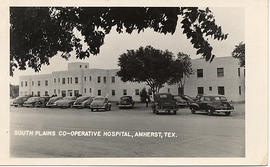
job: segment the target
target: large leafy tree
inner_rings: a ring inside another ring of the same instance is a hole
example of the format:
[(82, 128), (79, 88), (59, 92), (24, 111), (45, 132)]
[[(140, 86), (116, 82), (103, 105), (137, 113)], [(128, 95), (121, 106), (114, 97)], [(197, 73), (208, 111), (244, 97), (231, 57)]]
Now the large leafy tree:
[(150, 46), (146, 46), (145, 48), (141, 47), (136, 50), (127, 50), (127, 52), (120, 55), (119, 59), (119, 63), (120, 69), (117, 74), (123, 81), (138, 82), (144, 82), (149, 86), (151, 90), (154, 95), (159, 92), (160, 88), (162, 88), (165, 83), (169, 80), (171, 76), (172, 70), (171, 66), (173, 62), (173, 53), (167, 51), (162, 51), (154, 48)]
[[(93, 7), (89, 8), (83, 7), (10, 7), (10, 74), (12, 75), (15, 68), (22, 70), (26, 69), (27, 66), (32, 68), (36, 71), (40, 71), (42, 64), (49, 64), (49, 59), (59, 53), (65, 58), (68, 59), (72, 50), (76, 50), (76, 57), (82, 59), (91, 55), (97, 55), (104, 42), (105, 35), (111, 32), (112, 28), (116, 26), (116, 31), (120, 33), (124, 32), (131, 33), (136, 30), (139, 33), (147, 28), (163, 34), (169, 33), (174, 34), (179, 19), (183, 19), (181, 21), (183, 32), (190, 41), (195, 49), (197, 49), (197, 53), (203, 56), (207, 61), (213, 59), (212, 48), (207, 40), (209, 36), (218, 40), (222, 40), (227, 38), (227, 34), (224, 34), (220, 26), (216, 25), (214, 17), (209, 8), (203, 9), (195, 7)], [(75, 32), (79, 32), (83, 38), (78, 37)], [(86, 43), (86, 51), (84, 48), (82, 43)]]
[(241, 67), (245, 67), (245, 43), (241, 42), (237, 45), (236, 45), (232, 53), (232, 56), (235, 58), (239, 59), (239, 63)]
[[(186, 78), (190, 76), (189, 75), (193, 73), (192, 67), (191, 60), (190, 56), (184, 53), (180, 52), (177, 55), (177, 59), (174, 61), (173, 62), (171, 66), (172, 72), (170, 80), (168, 82), (170, 85), (174, 84), (178, 85), (178, 89), (180, 90), (183, 90), (185, 83)], [(183, 93), (184, 92), (180, 91), (179, 94)]]

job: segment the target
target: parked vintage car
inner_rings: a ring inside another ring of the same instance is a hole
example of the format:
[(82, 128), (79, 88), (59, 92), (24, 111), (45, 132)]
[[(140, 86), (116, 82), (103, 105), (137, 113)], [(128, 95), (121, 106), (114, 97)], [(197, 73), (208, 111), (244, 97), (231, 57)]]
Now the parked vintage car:
[(73, 107), (80, 108), (85, 108), (89, 106), (93, 100), (93, 98), (89, 96), (81, 96), (80, 98), (79, 96), (73, 104)]
[(135, 103), (132, 98), (132, 96), (123, 96), (120, 98), (120, 102), (118, 102), (118, 107), (121, 108), (133, 108)]
[(23, 106), (24, 102), (28, 100), (31, 96), (25, 96), (21, 97), (17, 97), (16, 99), (14, 99), (11, 105), (12, 106), (18, 107), (19, 106)]
[(179, 108), (183, 108), (188, 106), (188, 102), (180, 95), (175, 95), (174, 98), (176, 100), (176, 104)]
[(234, 111), (234, 107), (228, 102), (225, 96), (221, 95), (203, 95), (195, 102), (190, 104), (190, 108), (192, 113), (194, 114), (199, 111), (208, 113), (208, 115), (212, 115), (215, 113), (223, 113), (227, 116), (228, 116)]
[(111, 104), (108, 99), (107, 97), (99, 96), (98, 96), (94, 98), (90, 105), (91, 112), (92, 111), (99, 111), (101, 109), (105, 111), (111, 110)]
[(26, 107), (45, 107), (46, 105), (46, 103), (49, 99), (49, 97), (32, 97), (30, 98), (26, 101), (24, 102), (23, 106)]
[(159, 93), (154, 96), (154, 104), (153, 102), (152, 107), (153, 113), (158, 114), (161, 112), (166, 112), (171, 113), (172, 110), (173, 114), (176, 114), (178, 109), (178, 108), (176, 104), (176, 100), (174, 98), (172, 94), (168, 93)]
[(77, 97), (63, 97), (65, 98), (56, 101), (55, 103), (57, 107), (64, 108), (72, 108), (73, 107), (73, 103), (76, 101)]
[(47, 101), (46, 107), (50, 107), (48, 108), (53, 107), (57, 107), (55, 102), (61, 99), (63, 99), (63, 97), (59, 96), (54, 96), (56, 97), (51, 97), (48, 102)]

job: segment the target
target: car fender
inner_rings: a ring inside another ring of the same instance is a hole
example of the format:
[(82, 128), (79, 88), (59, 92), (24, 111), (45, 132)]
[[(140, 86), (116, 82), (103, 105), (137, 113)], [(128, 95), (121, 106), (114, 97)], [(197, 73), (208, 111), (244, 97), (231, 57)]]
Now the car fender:
[(190, 106), (190, 108), (197, 109), (199, 109), (199, 105), (196, 103), (191, 103)]

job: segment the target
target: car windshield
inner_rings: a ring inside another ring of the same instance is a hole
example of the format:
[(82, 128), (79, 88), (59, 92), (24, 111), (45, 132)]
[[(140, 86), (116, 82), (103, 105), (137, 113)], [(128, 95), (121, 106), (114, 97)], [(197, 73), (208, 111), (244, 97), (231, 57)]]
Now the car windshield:
[(121, 97), (121, 100), (127, 100), (131, 99), (131, 97), (125, 96), (126, 97)]
[(30, 102), (32, 102), (37, 100), (41, 98), (39, 97), (32, 97), (27, 100)]
[(102, 97), (98, 97), (93, 100), (95, 101), (104, 101), (106, 99)]
[(81, 97), (80, 97), (76, 100), (79, 101), (83, 101), (89, 98), (88, 96), (83, 96)]

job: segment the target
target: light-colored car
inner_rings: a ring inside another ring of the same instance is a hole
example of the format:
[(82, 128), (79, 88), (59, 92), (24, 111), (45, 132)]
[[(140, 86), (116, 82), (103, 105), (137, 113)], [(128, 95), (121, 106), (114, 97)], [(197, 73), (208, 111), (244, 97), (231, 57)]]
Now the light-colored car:
[(85, 108), (89, 106), (93, 100), (93, 98), (89, 96), (81, 96), (80, 98), (79, 96), (73, 104), (73, 107), (80, 108)]
[(65, 98), (56, 101), (55, 103), (57, 107), (64, 108), (72, 108), (73, 107), (73, 103), (76, 101), (77, 97), (63, 97)]
[(106, 111), (111, 110), (111, 104), (108, 99), (108, 98), (102, 96), (98, 96), (94, 98), (90, 105), (91, 112), (92, 111), (99, 111), (100, 109)]
[(59, 96), (54, 96), (56, 97), (51, 97), (48, 102), (47, 101), (46, 107), (50, 107), (48, 108), (53, 107), (57, 107), (55, 102), (61, 99), (63, 99), (63, 97)]

